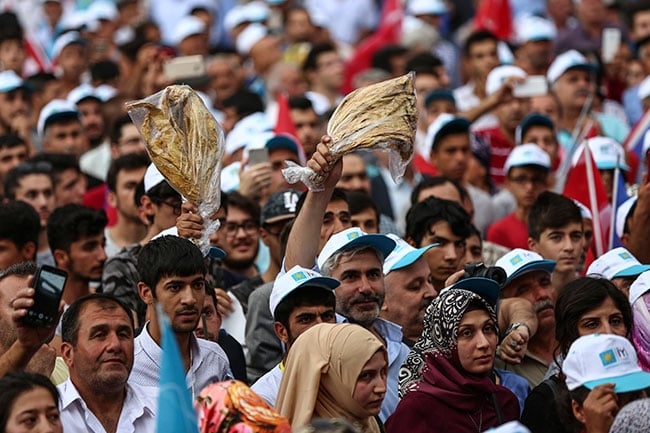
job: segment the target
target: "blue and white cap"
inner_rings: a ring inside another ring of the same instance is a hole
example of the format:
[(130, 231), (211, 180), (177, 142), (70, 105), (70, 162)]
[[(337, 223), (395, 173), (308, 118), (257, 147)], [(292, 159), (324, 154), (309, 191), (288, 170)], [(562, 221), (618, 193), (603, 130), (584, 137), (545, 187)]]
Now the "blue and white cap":
[(588, 61), (586, 57), (576, 50), (569, 50), (557, 56), (550, 66), (547, 72), (547, 78), (550, 83), (554, 83), (561, 76), (570, 69), (583, 69), (591, 71), (595, 71), (595, 66)]
[(21, 88), (26, 89), (27, 87), (23, 79), (19, 76), (12, 70), (6, 70), (1, 72), (0, 73), (0, 93), (7, 93), (15, 90)]
[(507, 286), (514, 279), (526, 273), (539, 270), (548, 272), (549, 274), (553, 272), (556, 263), (552, 260), (547, 260), (535, 252), (519, 248), (515, 248), (496, 261), (495, 265), (503, 268), (506, 273), (507, 277), (503, 287)]
[(292, 292), (301, 287), (317, 287), (329, 290), (333, 290), (341, 284), (337, 279), (324, 276), (310, 269), (304, 268), (296, 265), (284, 274), (278, 276), (275, 280), (269, 300), (269, 305), (271, 313), (275, 316), (275, 311), (280, 302), (288, 296)]
[(557, 36), (557, 31), (553, 22), (541, 17), (530, 15), (525, 15), (515, 20), (515, 30), (517, 43), (522, 45), (529, 42), (550, 41), (554, 40)]
[(396, 242), (395, 248), (393, 250), (384, 261), (383, 270), (384, 275), (387, 275), (388, 273), (408, 267), (415, 263), (419, 259), (431, 248), (440, 245), (436, 243), (417, 249), (413, 247), (397, 235), (393, 234), (387, 234), (387, 236)]
[(589, 267), (587, 271), (588, 276), (594, 275), (603, 277), (609, 280), (621, 277), (634, 277), (639, 275), (646, 271), (650, 270), (650, 265), (641, 264), (625, 247), (618, 247), (607, 252), (596, 259)]
[(333, 254), (354, 248), (358, 246), (367, 246), (373, 248), (381, 253), (385, 259), (391, 253), (397, 243), (392, 239), (385, 235), (379, 234), (367, 234), (357, 227), (352, 227), (331, 236), (321, 251), (317, 259), (318, 269), (322, 269), (323, 265)]

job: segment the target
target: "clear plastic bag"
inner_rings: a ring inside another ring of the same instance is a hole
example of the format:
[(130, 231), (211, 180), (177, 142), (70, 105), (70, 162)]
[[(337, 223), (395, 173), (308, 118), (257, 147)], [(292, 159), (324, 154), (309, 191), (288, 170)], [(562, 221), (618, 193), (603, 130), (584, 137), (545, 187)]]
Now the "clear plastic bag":
[(206, 256), (210, 250), (209, 236), (219, 228), (219, 221), (210, 219), (220, 207), (220, 181), (221, 165), (225, 144), (223, 131), (195, 91), (187, 85), (172, 85), (153, 95), (138, 101), (128, 102), (127, 107), (129, 115), (145, 140), (147, 149), (152, 161), (171, 186), (181, 194), (185, 200), (189, 200), (197, 205), (199, 214), (205, 222), (205, 229), (201, 238), (194, 241)]
[[(406, 167), (412, 158), (417, 122), (416, 97), (414, 87), (414, 72), (405, 75), (358, 89), (348, 95), (339, 105), (333, 114), (328, 124), (327, 133), (332, 139), (330, 150), (334, 163), (345, 154), (360, 149), (380, 149), (389, 152), (389, 170), (394, 181), (399, 181), (403, 175)], [(313, 191), (321, 191), (324, 179), (311, 169), (287, 161), (288, 167), (282, 171), (287, 182), (294, 183), (301, 181)]]

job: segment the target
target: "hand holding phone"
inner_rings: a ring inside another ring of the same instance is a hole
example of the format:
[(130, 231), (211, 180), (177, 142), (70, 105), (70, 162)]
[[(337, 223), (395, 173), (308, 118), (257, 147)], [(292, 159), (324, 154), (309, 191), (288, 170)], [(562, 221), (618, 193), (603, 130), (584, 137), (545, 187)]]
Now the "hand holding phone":
[(516, 85), (513, 90), (512, 93), (514, 97), (521, 98), (545, 95), (548, 93), (548, 83), (546, 77), (541, 75), (533, 75), (528, 77), (521, 83)]
[(37, 327), (48, 327), (55, 323), (59, 315), (59, 306), (67, 278), (67, 272), (51, 266), (43, 265), (36, 273), (32, 281), (32, 286), (34, 290), (33, 303), (27, 310), (27, 314), (22, 318), (22, 323), (28, 326)]

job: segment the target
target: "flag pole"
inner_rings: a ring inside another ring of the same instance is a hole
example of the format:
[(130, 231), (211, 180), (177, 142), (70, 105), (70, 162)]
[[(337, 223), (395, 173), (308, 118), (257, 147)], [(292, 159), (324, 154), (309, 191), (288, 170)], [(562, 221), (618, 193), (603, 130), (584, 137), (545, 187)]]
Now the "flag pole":
[(590, 207), (593, 216), (594, 234), (596, 246), (596, 253), (599, 258), (603, 253), (603, 243), (601, 227), (600, 214), (598, 207), (592, 161), (590, 150), (588, 145), (585, 143), (583, 147), (585, 154), (585, 158), (587, 179)]
[(616, 166), (614, 172), (614, 181), (612, 194), (611, 209), (612, 209), (611, 214), (610, 220), (609, 231), (608, 250), (613, 249), (615, 221), (617, 205), (618, 201), (618, 192), (620, 180), (620, 155), (617, 156)]

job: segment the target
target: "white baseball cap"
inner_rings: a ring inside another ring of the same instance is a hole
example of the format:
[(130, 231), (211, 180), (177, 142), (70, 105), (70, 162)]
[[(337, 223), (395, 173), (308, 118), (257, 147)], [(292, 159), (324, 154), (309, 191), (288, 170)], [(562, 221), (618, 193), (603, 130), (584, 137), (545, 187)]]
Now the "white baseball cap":
[(505, 163), (504, 168), (507, 174), (512, 167), (530, 166), (531, 165), (538, 166), (547, 170), (550, 170), (551, 166), (550, 155), (537, 145), (532, 143), (527, 143), (514, 147), (511, 151)]
[(278, 305), (291, 293), (297, 289), (303, 287), (310, 287), (321, 288), (329, 290), (333, 290), (341, 284), (337, 279), (324, 276), (310, 269), (304, 268), (296, 265), (284, 274), (278, 276), (275, 280), (269, 300), (269, 305), (271, 313), (275, 316), (275, 311)]
[(58, 118), (74, 117), (79, 118), (79, 113), (75, 105), (66, 100), (60, 99), (54, 99), (44, 106), (40, 112), (37, 124), (37, 130), (39, 137), (43, 137), (45, 130), (45, 128), (49, 122)]
[(335, 253), (348, 250), (355, 247), (364, 246), (370, 247), (380, 252), (384, 258), (388, 257), (391, 252), (395, 248), (396, 242), (392, 239), (385, 235), (379, 234), (368, 234), (364, 232), (357, 227), (352, 227), (331, 236), (322, 249), (317, 259), (318, 268), (321, 269), (326, 261)]
[(579, 201), (574, 199), (572, 199), (575, 204), (577, 205), (580, 210), (582, 219), (586, 219), (593, 220), (593, 215), (590, 209), (585, 205)]
[(238, 53), (245, 56), (249, 54), (252, 48), (261, 40), (268, 35), (268, 29), (264, 25), (257, 23), (251, 23), (238, 35), (236, 42), (236, 46)]
[(553, 272), (556, 262), (552, 260), (546, 260), (540, 255), (532, 251), (519, 248), (516, 248), (507, 253), (495, 262), (495, 266), (503, 268), (507, 275), (507, 279), (503, 285), (505, 287), (516, 278), (526, 273), (539, 270), (545, 271), (550, 274)]
[(639, 100), (643, 101), (645, 98), (650, 97), (650, 76), (648, 76), (641, 82), (638, 88), (637, 93)]
[(393, 234), (387, 234), (388, 237), (394, 240), (396, 244), (393, 250), (385, 259), (383, 267), (383, 273), (386, 275), (391, 272), (405, 268), (410, 266), (423, 256), (424, 253), (433, 247), (440, 245), (436, 243), (417, 249), (413, 247), (397, 235)]
[(6, 70), (1, 72), (0, 73), (0, 93), (7, 93), (15, 90), (19, 88), (25, 89), (27, 87), (23, 79), (19, 76), (12, 70)]
[(578, 68), (588, 70), (592, 72), (595, 71), (595, 66), (588, 61), (587, 58), (576, 50), (569, 50), (557, 56), (550, 66), (547, 72), (548, 82), (553, 83), (562, 75), (570, 69)]
[(508, 65), (501, 65), (503, 66), (498, 66), (491, 70), (487, 77), (486, 81), (485, 90), (487, 95), (491, 95), (497, 92), (509, 78), (513, 77), (526, 78), (527, 76), (526, 72), (522, 69), (516, 66)]
[(621, 393), (636, 391), (650, 387), (650, 373), (645, 372), (638, 366), (636, 350), (628, 339), (614, 334), (593, 334), (580, 337), (572, 344), (562, 366), (562, 370), (566, 377), (567, 388), (572, 391), (583, 385), (590, 390), (600, 385), (611, 383), (615, 384), (614, 392)]
[(172, 36), (172, 40), (175, 45), (177, 45), (181, 42), (187, 37), (203, 33), (206, 29), (206, 25), (204, 21), (193, 15), (189, 15), (182, 18), (177, 24), (175, 28)]
[(88, 17), (97, 20), (115, 21), (118, 18), (119, 14), (118, 10), (114, 2), (105, 0), (94, 0), (88, 9)]
[(625, 222), (632, 207), (636, 202), (637, 198), (638, 197), (634, 196), (625, 201), (624, 203), (619, 206), (616, 212), (616, 221), (615, 228), (617, 236), (620, 238), (624, 235), (624, 230)]
[(611, 138), (603, 136), (598, 136), (587, 140), (587, 144), (598, 169), (603, 170), (612, 170), (618, 167), (618, 168), (629, 172), (630, 168), (625, 161), (625, 153), (621, 144)]
[(67, 100), (72, 104), (77, 105), (82, 101), (86, 99), (92, 99), (96, 100), (100, 102), (104, 102), (104, 100), (99, 94), (95, 88), (89, 84), (85, 83), (75, 88), (68, 93)]
[(430, 124), (427, 130), (427, 134), (425, 140), (425, 148), (427, 151), (427, 155), (430, 155), (433, 147), (434, 143), (438, 141), (439, 137), (443, 137), (450, 128), (459, 127), (467, 130), (468, 134), (471, 123), (466, 118), (458, 117), (448, 113), (442, 113)]
[(245, 23), (246, 21), (244, 6), (240, 5), (236, 5), (228, 11), (224, 17), (224, 28), (229, 32), (239, 25)]
[(644, 272), (650, 270), (650, 265), (642, 265), (625, 247), (618, 247), (607, 252), (596, 259), (589, 267), (587, 271), (587, 276), (597, 275), (601, 276), (609, 280), (620, 277), (630, 277), (637, 276)]
[(650, 289), (650, 270), (645, 272), (641, 273), (631, 285), (629, 291), (629, 300), (631, 306), (642, 296)]
[(441, 0), (409, 0), (407, 8), (407, 13), (414, 16), (419, 15), (440, 15), (445, 14), (448, 10), (446, 4)]
[(145, 194), (149, 192), (152, 188), (156, 186), (160, 183), (166, 180), (157, 168), (152, 162), (148, 167), (145, 173), (144, 180), (144, 188)]
[(557, 31), (555, 25), (550, 21), (541, 17), (530, 15), (524, 15), (515, 20), (515, 28), (516, 40), (518, 44), (522, 45), (529, 42), (548, 41), (554, 40), (557, 36)]
[(75, 31), (70, 31), (63, 34), (57, 38), (53, 46), (52, 55), (54, 59), (58, 58), (61, 53), (65, 47), (72, 44), (76, 44), (85, 45), (85, 40), (81, 36), (79, 32)]

